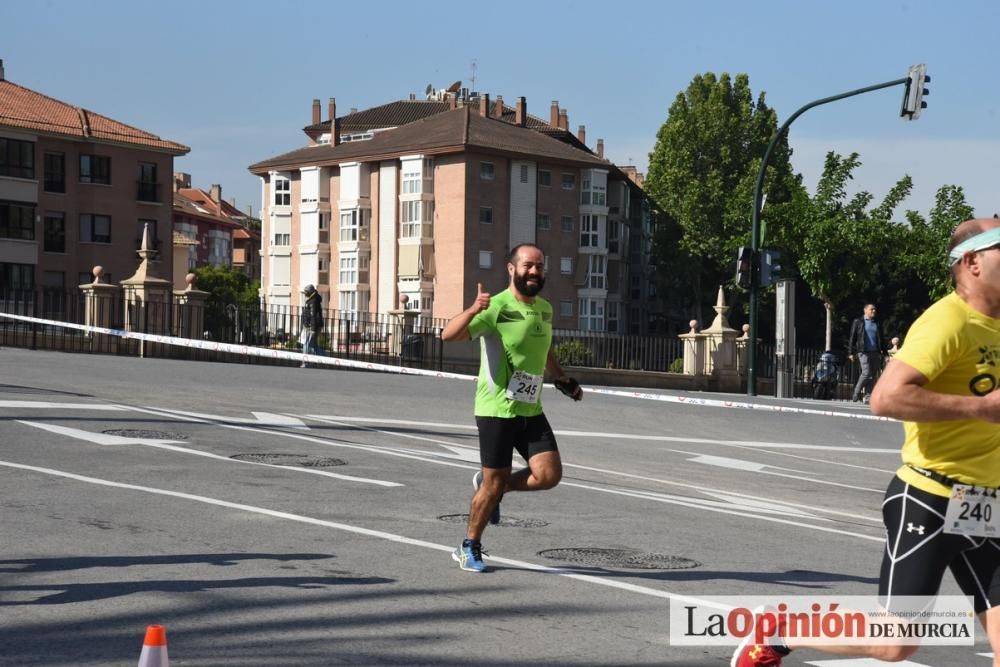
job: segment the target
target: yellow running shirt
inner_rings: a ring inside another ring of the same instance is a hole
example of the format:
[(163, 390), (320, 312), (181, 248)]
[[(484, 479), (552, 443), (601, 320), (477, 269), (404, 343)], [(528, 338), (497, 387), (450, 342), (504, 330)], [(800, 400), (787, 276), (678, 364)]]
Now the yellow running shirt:
[[(968, 396), (983, 396), (997, 389), (1000, 382), (1000, 321), (973, 310), (953, 291), (931, 306), (911, 327), (902, 347), (891, 363), (902, 361), (929, 378), (925, 389), (939, 393)], [(936, 422), (904, 422), (905, 439), (902, 450), (903, 467), (896, 473), (902, 480), (932, 494), (950, 496), (948, 487), (929, 479), (904, 465), (909, 464), (936, 472), (965, 484), (1000, 488), (1000, 424), (971, 419)]]

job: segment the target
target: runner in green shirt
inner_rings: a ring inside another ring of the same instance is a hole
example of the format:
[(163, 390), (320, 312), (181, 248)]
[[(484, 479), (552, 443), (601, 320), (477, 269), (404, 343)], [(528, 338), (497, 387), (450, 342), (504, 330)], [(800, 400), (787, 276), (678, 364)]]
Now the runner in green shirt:
[[(466, 539), (452, 555), (464, 571), (485, 572), (480, 539), (488, 521), (499, 523), (499, 503), (505, 491), (537, 491), (554, 487), (561, 480), (562, 466), (555, 438), (543, 412), (541, 401), (544, 374), (547, 370), (559, 390), (578, 402), (584, 394), (576, 380), (566, 376), (551, 351), (552, 329), (552, 306), (538, 295), (544, 285), (544, 254), (534, 244), (521, 244), (512, 249), (507, 265), (510, 281), (509, 288), (492, 298), (479, 283), (474, 304), (451, 320), (441, 334), (444, 341), (481, 340), (481, 362), (476, 391), (475, 414), (479, 432), (481, 468), (473, 478), (475, 490), (471, 503)], [(515, 449), (528, 463), (527, 467), (512, 474), (513, 453)]]

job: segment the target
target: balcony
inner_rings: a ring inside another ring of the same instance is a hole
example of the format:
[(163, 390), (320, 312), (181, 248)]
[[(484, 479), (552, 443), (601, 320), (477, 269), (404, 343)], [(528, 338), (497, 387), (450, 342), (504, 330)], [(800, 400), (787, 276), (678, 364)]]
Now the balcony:
[(161, 184), (147, 181), (137, 181), (137, 201), (153, 203), (158, 203), (161, 201), (160, 194), (160, 188)]

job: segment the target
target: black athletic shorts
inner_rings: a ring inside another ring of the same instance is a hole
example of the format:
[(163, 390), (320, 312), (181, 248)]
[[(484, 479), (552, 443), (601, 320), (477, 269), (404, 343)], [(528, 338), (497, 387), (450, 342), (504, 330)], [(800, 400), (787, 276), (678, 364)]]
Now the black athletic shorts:
[(527, 461), (536, 454), (558, 450), (553, 432), (545, 416), (542, 414), (538, 416), (505, 418), (476, 416), (476, 420), (479, 432), (481, 465), (485, 468), (512, 468), (513, 453), (515, 449)]
[(971, 537), (945, 533), (943, 529), (948, 498), (922, 491), (895, 477), (888, 487), (882, 507), (886, 533), (886, 548), (880, 573), (879, 596), (891, 611), (891, 596), (936, 596), (946, 569), (950, 569), (964, 594), (973, 598), (975, 612), (979, 613), (1000, 604), (1000, 538)]

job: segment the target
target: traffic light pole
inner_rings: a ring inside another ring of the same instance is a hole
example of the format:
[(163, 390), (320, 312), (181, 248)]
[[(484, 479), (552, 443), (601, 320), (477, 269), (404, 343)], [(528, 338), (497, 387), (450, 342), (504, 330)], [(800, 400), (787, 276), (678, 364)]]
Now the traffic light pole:
[(799, 109), (784, 122), (772, 138), (765, 152), (755, 185), (753, 203), (751, 248), (752, 252), (750, 279), (750, 325), (747, 368), (748, 372), (747, 396), (757, 395), (756, 389), (758, 313), (758, 301), (760, 285), (759, 261), (760, 257), (760, 222), (762, 190), (768, 164), (777, 142), (787, 131), (792, 122), (809, 109), (832, 102), (865, 93), (904, 84), (910, 81), (910, 76), (813, 101)]

